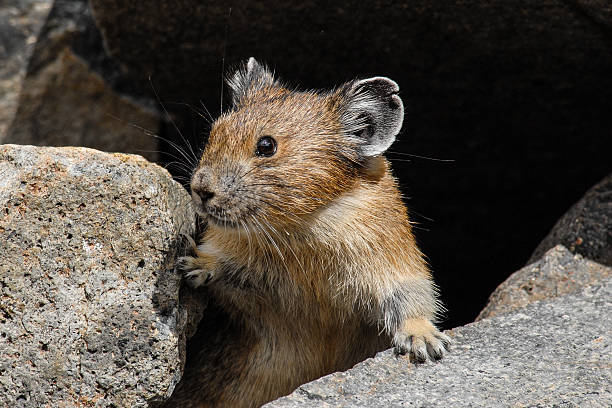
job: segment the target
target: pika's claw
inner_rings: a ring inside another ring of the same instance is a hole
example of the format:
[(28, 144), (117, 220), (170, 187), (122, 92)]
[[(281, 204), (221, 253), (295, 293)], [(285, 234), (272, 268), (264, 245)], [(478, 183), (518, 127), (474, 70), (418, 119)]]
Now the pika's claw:
[(191, 287), (196, 288), (207, 284), (213, 279), (214, 275), (211, 271), (205, 271), (201, 269), (195, 269), (184, 273), (187, 282)]
[(177, 269), (181, 270), (186, 281), (191, 287), (196, 288), (208, 284), (213, 281), (215, 274), (215, 269), (212, 262), (204, 255), (203, 256), (195, 257), (188, 256), (180, 257), (177, 261)]
[(423, 363), (428, 360), (435, 361), (441, 359), (450, 347), (451, 341), (448, 336), (438, 331), (432, 323), (424, 318), (422, 319), (406, 319), (395, 334), (393, 338), (394, 350), (397, 355), (404, 355), (408, 354), (411, 361), (415, 363)]
[(450, 351), (450, 346), (451, 348), (452, 341), (450, 337), (443, 333), (438, 331), (438, 332), (433, 335), (441, 342), (443, 346), (445, 351)]
[(184, 274), (194, 269), (197, 269), (196, 263), (197, 261), (195, 257), (189, 256), (182, 256), (184, 257), (179, 257), (176, 262), (176, 270), (183, 272)]

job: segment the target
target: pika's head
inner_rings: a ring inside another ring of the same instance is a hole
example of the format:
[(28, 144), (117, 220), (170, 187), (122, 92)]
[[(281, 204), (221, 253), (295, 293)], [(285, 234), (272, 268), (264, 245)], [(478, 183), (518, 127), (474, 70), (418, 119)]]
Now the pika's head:
[(351, 81), (329, 92), (297, 92), (289, 89), (276, 80), (270, 71), (252, 58), (228, 80), (232, 95), (233, 108), (214, 122), (201, 159), (191, 179), (191, 189), (196, 211), (209, 219), (211, 225), (228, 229), (242, 229), (271, 227), (277, 230), (307, 224), (308, 218), (342, 194), (351, 190), (359, 179), (365, 177), (380, 160), (380, 156), (393, 142), (401, 127), (403, 119), (403, 107), (397, 84), (388, 78), (380, 77)]

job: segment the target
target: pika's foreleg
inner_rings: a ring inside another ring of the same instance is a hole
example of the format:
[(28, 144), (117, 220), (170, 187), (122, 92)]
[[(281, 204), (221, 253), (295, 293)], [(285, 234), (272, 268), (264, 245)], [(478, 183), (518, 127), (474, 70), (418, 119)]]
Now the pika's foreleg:
[(182, 272), (188, 284), (195, 288), (208, 284), (215, 280), (219, 275), (221, 264), (221, 252), (211, 243), (206, 241), (198, 246), (191, 237), (188, 237), (194, 256), (185, 256), (178, 259), (178, 267)]
[(429, 359), (433, 361), (438, 360), (450, 349), (451, 339), (434, 326), (433, 321), (442, 307), (437, 299), (435, 290), (431, 281), (425, 278), (415, 278), (397, 285), (384, 299), (382, 303), (382, 310), (385, 328), (391, 337), (394, 348), (396, 354), (409, 355), (412, 362), (423, 363)]
[(441, 359), (450, 348), (451, 341), (449, 337), (437, 329), (429, 319), (425, 318), (407, 318), (400, 324), (393, 337), (394, 350), (396, 354), (401, 355), (408, 354), (412, 362), (423, 363), (429, 359), (433, 361)]

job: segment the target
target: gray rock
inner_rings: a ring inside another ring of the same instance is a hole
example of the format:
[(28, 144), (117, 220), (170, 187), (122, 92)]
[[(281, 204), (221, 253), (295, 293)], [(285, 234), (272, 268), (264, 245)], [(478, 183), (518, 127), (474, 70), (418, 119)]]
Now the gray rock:
[(159, 118), (153, 110), (147, 110), (129, 98), (123, 97), (110, 89), (102, 78), (90, 70), (87, 63), (66, 48), (57, 57), (54, 61), (36, 73), (29, 76), (25, 79), (16, 115), (4, 139), (4, 143), (29, 144), (43, 146), (85, 146), (105, 151), (138, 153), (153, 161), (157, 156), (157, 141), (153, 134), (157, 129)]
[(179, 300), (180, 277), (173, 271), (173, 263), (179, 249), (180, 233), (193, 233), (193, 213), (188, 194), (161, 168), (137, 156), (104, 153), (85, 148), (40, 148), (29, 146), (2, 145), (0, 149), (0, 339), (0, 406), (69, 406), (124, 407), (153, 406), (170, 395), (179, 379), (184, 365), (185, 330), (193, 330), (196, 319)]
[(137, 153), (151, 160), (157, 159), (158, 142), (153, 135), (159, 132), (160, 117), (153, 104), (134, 97), (128, 97), (114, 89), (112, 74), (120, 69), (105, 55), (98, 32), (92, 21), (89, 6), (86, 0), (56, 0), (43, 27), (31, 57), (14, 115), (5, 134), (0, 133), (0, 143), (29, 144), (43, 146), (84, 146), (111, 152)]
[(519, 310), (448, 331), (455, 341), (451, 353), (439, 362), (416, 367), (403, 358), (395, 358), (391, 351), (385, 351), (345, 372), (333, 374), (300, 387), (289, 396), (270, 403), (265, 407), (293, 407), (297, 406), (328, 407), (590, 407), (608, 407), (612, 405), (612, 371), (610, 364), (612, 357), (611, 331), (612, 325), (612, 279), (606, 278), (598, 284), (584, 288), (581, 292), (543, 301), (534, 302)]
[(555, 297), (578, 291), (603, 279), (612, 276), (612, 268), (607, 267), (586, 259), (579, 255), (574, 255), (560, 244), (547, 252), (541, 260), (529, 265), (514, 273), (491, 294), (487, 305), (475, 320), (480, 320), (500, 314), (509, 312), (524, 306), (531, 302)]
[(8, 2), (0, 2), (0, 141), (5, 133), (17, 108), (17, 102), (23, 78), (26, 72), (27, 62), (35, 43), (40, 29), (51, 7), (51, 0), (13, 0)]
[(555, 225), (550, 232), (538, 246), (531, 257), (530, 262), (534, 262), (543, 256), (547, 250), (558, 244), (566, 246), (571, 252), (580, 254), (601, 264), (612, 266), (612, 173), (590, 189)]

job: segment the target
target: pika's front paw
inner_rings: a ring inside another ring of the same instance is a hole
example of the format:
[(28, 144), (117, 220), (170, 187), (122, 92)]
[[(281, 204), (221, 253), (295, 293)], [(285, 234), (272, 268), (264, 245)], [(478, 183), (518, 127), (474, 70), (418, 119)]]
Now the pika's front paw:
[(451, 341), (449, 337), (437, 330), (433, 324), (428, 320), (424, 318), (420, 319), (413, 318), (411, 319), (406, 319), (400, 326), (393, 338), (393, 342), (395, 353), (401, 355), (408, 354), (412, 362), (419, 363), (424, 363), (429, 359), (433, 361), (441, 359), (450, 348)]
[(214, 280), (215, 274), (213, 269), (206, 270), (202, 268), (204, 265), (201, 258), (186, 256), (178, 259), (177, 269), (181, 270), (186, 281), (191, 287), (196, 288), (207, 284)]

